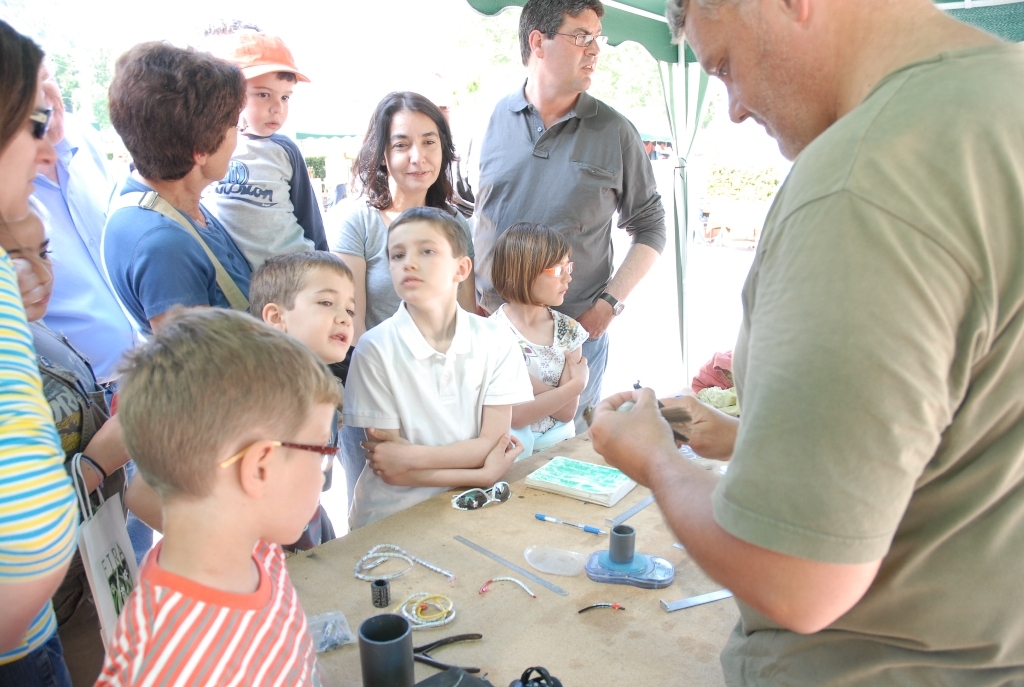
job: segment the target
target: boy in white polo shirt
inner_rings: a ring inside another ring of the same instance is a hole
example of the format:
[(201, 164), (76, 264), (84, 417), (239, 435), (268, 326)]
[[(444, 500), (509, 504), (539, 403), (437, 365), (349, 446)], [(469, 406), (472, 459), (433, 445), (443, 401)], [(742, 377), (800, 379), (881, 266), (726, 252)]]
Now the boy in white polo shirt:
[(362, 335), (355, 350), (347, 378), (344, 423), (349, 428), (367, 428), (363, 444), (368, 462), (356, 484), (348, 519), (353, 530), (409, 507), (454, 486), (490, 486), (500, 478), (522, 450), (522, 445), (510, 435), (511, 405), (533, 400), (532, 387), (520, 351), (508, 328), (460, 309), (457, 303), (457, 288), (472, 270), (465, 235), (453, 217), (442, 210), (422, 206), (402, 213), (389, 227), (388, 250), (392, 280), (403, 302), (395, 315)]

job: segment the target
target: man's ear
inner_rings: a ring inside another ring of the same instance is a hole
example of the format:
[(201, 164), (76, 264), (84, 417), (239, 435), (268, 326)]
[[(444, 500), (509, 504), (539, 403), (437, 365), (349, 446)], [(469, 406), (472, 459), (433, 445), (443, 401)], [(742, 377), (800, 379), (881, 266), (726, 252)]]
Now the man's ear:
[(267, 303), (264, 307), (261, 314), (263, 321), (273, 327), (283, 332), (287, 332), (284, 314), (285, 310), (275, 303)]
[(472, 272), (473, 268), (472, 260), (467, 256), (463, 256), (458, 259), (458, 268), (456, 272), (455, 279), (456, 282), (460, 283), (466, 280)]
[(812, 0), (775, 0), (779, 9), (791, 20), (799, 24), (805, 24), (811, 14), (812, 6)]
[(263, 498), (268, 492), (274, 473), (271, 469), (272, 453), (275, 447), (270, 440), (256, 442), (248, 448), (240, 461), (240, 485), (245, 494), (252, 498), (257, 499)]
[(544, 42), (546, 38), (545, 34), (538, 30), (536, 28), (530, 32), (528, 42), (531, 49), (531, 54), (540, 59), (544, 59)]

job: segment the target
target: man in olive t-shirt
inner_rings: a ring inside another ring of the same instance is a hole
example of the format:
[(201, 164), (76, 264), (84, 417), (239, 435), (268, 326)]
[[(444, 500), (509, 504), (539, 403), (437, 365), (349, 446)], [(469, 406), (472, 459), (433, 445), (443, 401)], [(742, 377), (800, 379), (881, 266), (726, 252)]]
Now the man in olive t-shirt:
[(742, 617), (721, 657), (729, 685), (1024, 685), (1024, 258), (1024, 46), (1002, 44), (943, 15), (926, 0), (838, 2), (745, 0), (706, 4), (684, 1), (684, 19), (670, 14), (670, 23), (683, 30), (705, 69), (727, 83), (733, 119), (755, 118), (776, 138), (795, 166), (773, 205), (743, 293), (744, 316), (733, 363), (743, 415), (738, 424), (688, 399), (682, 402), (696, 415), (692, 443), (699, 454), (732, 459), (721, 482), (679, 460), (649, 391), (641, 392), (631, 415), (608, 412), (632, 394), (620, 394), (599, 406), (592, 432), (596, 450), (642, 483), (651, 485), (671, 526), (697, 562), (737, 597)]

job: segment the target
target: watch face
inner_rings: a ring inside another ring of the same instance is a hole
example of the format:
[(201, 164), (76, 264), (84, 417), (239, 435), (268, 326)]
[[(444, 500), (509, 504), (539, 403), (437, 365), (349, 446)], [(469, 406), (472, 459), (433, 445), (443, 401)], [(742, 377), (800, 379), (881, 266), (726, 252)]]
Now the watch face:
[(613, 315), (616, 316), (620, 315), (624, 309), (624, 303), (618, 301), (613, 307)]

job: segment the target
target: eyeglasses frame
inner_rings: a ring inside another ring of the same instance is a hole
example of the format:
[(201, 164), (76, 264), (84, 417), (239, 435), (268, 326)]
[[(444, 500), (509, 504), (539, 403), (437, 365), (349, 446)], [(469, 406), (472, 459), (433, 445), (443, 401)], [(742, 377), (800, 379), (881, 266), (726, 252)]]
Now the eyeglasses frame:
[(576, 47), (588, 48), (596, 41), (598, 46), (603, 48), (608, 42), (608, 36), (602, 35), (597, 35), (582, 33), (576, 33), (574, 34), (558, 32), (553, 32), (550, 36), (559, 35), (569, 37), (574, 39), (574, 43)]
[[(323, 446), (319, 446), (277, 441), (270, 441), (271, 446), (289, 448), (316, 453), (322, 455), (321, 471), (326, 473), (330, 466), (332, 459), (339, 453), (339, 447)], [(248, 450), (258, 442), (254, 442), (245, 448), (219, 464), (219, 467), (223, 469), (229, 467), (240, 460)]]
[(546, 274), (558, 277), (562, 276), (561, 272), (564, 268), (566, 274), (572, 275), (574, 262), (570, 261), (563, 265), (560, 264), (540, 270), (542, 274)]

